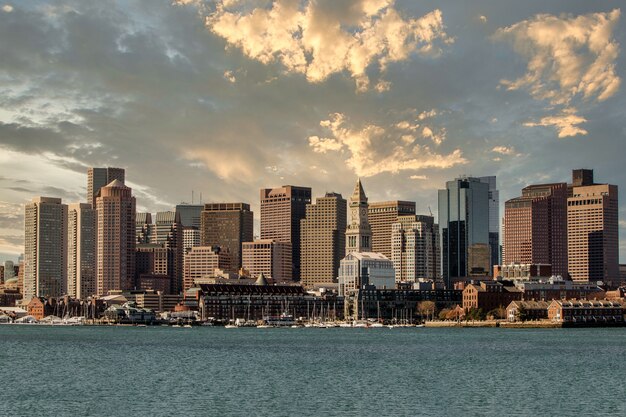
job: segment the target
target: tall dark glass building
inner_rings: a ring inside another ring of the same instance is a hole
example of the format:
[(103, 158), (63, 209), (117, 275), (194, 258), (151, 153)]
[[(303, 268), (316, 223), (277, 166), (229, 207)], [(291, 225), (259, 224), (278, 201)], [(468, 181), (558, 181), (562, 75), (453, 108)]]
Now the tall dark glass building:
[(489, 234), (489, 183), (477, 178), (468, 177), (446, 182), (446, 189), (438, 191), (438, 204), (442, 254), (442, 275), (447, 286), (451, 287), (454, 282), (470, 276), (483, 276), (489, 274), (491, 261), (491, 252)]

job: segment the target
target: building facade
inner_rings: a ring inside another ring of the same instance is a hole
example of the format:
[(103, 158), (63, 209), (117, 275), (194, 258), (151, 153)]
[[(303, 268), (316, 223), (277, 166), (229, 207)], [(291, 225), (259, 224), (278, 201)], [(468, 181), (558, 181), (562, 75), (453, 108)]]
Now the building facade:
[(373, 287), (377, 289), (395, 289), (395, 272), (392, 261), (388, 259), (382, 254), (370, 252), (351, 252), (342, 260), (340, 264), (338, 281), (339, 285), (339, 295), (344, 296), (354, 291), (368, 287)]
[(465, 177), (446, 182), (446, 189), (438, 190), (438, 205), (442, 268), (442, 275), (448, 288), (452, 288), (454, 282), (470, 276), (488, 275), (491, 269), (489, 229), (489, 184), (484, 182), (477, 178)]
[(316, 203), (307, 205), (305, 218), (301, 220), (301, 283), (306, 287), (334, 283), (337, 279), (340, 261), (345, 255), (345, 233), (347, 222), (347, 201), (338, 193), (327, 193), (324, 197), (316, 198)]
[(397, 222), (392, 225), (392, 259), (396, 275), (396, 282), (416, 282), (421, 279), (432, 280), (439, 278), (440, 250), (438, 225), (434, 223), (434, 217), (414, 215), (410, 216), (399, 216)]
[(372, 231), (368, 219), (368, 200), (361, 183), (360, 179), (358, 179), (353, 194), (350, 199), (349, 206), (351, 221), (347, 227), (345, 232), (346, 248), (345, 253), (347, 255), (354, 252), (372, 252)]
[(571, 195), (567, 200), (567, 224), (568, 230), (567, 245), (569, 265), (569, 272), (575, 281), (594, 281), (619, 282), (619, 232), (618, 209), (618, 189), (617, 185), (601, 184), (594, 184), (593, 179), (593, 170), (575, 170), (574, 175), (574, 181), (570, 189)]
[(253, 213), (250, 209), (249, 204), (241, 203), (213, 203), (209, 204), (205, 204), (201, 219), (201, 246), (219, 246), (223, 250), (227, 250), (231, 256), (231, 270), (236, 273), (242, 265), (241, 252), (242, 243), (253, 241)]
[(105, 296), (109, 291), (120, 290), (127, 290), (133, 288), (135, 275), (135, 264), (136, 226), (135, 222), (136, 206), (135, 197), (132, 196), (132, 190), (117, 179), (100, 189), (100, 195), (96, 199), (97, 238), (96, 242), (96, 294)]
[(173, 211), (156, 213), (155, 230), (152, 242), (161, 245), (168, 250), (168, 254), (169, 258), (167, 275), (171, 278), (171, 292), (175, 294), (183, 290), (183, 256), (184, 252), (183, 231), (183, 226), (180, 220), (180, 213)]
[(175, 211), (180, 215), (180, 221), (185, 228), (189, 227), (193, 227), (200, 230), (201, 224), (201, 217), (204, 206), (203, 204), (190, 204), (182, 203), (175, 206)]
[(293, 279), (299, 281), (301, 273), (301, 220), (305, 218), (307, 205), (311, 204), (311, 188), (288, 185), (276, 188), (260, 190), (260, 239), (272, 239), (278, 241), (291, 243), (292, 249), (292, 273)]
[(123, 184), (125, 181), (125, 170), (121, 168), (114, 168), (109, 167), (105, 168), (89, 168), (88, 171), (87, 202), (91, 203), (94, 209), (96, 205), (96, 199), (101, 188), (115, 180), (121, 181)]
[(522, 196), (509, 200), (505, 204), (505, 210), (503, 222), (504, 237), (503, 242), (503, 264), (517, 263), (526, 264), (551, 264), (553, 274), (567, 277), (568, 267), (567, 240), (567, 183), (554, 183), (528, 186), (522, 190)]
[(67, 250), (68, 254), (67, 279), (67, 295), (74, 298), (82, 299), (96, 294), (96, 273), (95, 269), (96, 259), (96, 213), (91, 204), (79, 203), (68, 205), (68, 218), (67, 223), (68, 227)]
[(59, 198), (37, 197), (25, 205), (25, 243), (23, 293), (24, 299), (29, 299), (33, 297), (57, 297), (65, 294), (67, 286), (67, 207)]
[(500, 264), (500, 220), (501, 222), (499, 211), (499, 191), (497, 188), (497, 183), (496, 176), (487, 176), (483, 177), (477, 177), (480, 181), (489, 185), (488, 191), (489, 207), (489, 236), (490, 258), (490, 266), (496, 265)]
[(154, 229), (154, 225), (152, 221), (152, 213), (136, 213), (136, 217), (135, 221), (136, 227), (136, 244), (146, 244), (151, 243), (153, 239)]
[(197, 246), (192, 248), (184, 256), (184, 291), (196, 285), (198, 280), (204, 278), (212, 277), (216, 275), (216, 269), (229, 271), (231, 268), (231, 257), (227, 250), (223, 250), (218, 246)]
[(264, 239), (251, 242), (244, 242), (242, 245), (242, 268), (250, 273), (250, 277), (256, 277), (262, 274), (272, 282), (276, 283), (283, 282), (287, 282), (292, 280), (292, 252), (291, 243), (269, 239)]
[(385, 202), (373, 202), (368, 204), (368, 219), (372, 232), (372, 252), (381, 253), (391, 260), (392, 255), (392, 225), (398, 221), (399, 216), (406, 216), (415, 215), (415, 202), (403, 201), (389, 201)]

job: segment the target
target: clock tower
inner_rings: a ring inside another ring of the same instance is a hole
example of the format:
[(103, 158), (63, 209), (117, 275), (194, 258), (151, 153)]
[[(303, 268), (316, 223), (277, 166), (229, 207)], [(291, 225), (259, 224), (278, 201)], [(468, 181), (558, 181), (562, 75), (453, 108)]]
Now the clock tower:
[(362, 186), (360, 179), (358, 179), (352, 196), (349, 205), (351, 218), (351, 222), (346, 229), (346, 255), (353, 252), (371, 252), (371, 238), (372, 234), (370, 225), (368, 221), (368, 201)]

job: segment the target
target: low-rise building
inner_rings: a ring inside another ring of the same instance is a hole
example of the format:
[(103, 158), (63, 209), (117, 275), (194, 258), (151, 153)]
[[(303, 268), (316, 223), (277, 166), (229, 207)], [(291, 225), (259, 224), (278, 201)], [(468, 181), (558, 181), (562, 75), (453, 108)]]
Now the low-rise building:
[(552, 276), (552, 266), (549, 264), (533, 264), (511, 263), (512, 264), (500, 265), (494, 265), (494, 279), (515, 280), (531, 280), (543, 277), (548, 278)]
[(498, 308), (504, 308), (509, 305), (512, 301), (521, 300), (524, 293), (509, 282), (487, 281), (481, 281), (479, 284), (473, 283), (466, 285), (463, 291), (463, 307), (465, 311), (476, 310), (481, 310), (485, 313)]
[(546, 319), (548, 316), (548, 311), (549, 303), (545, 301), (532, 301), (517, 300), (511, 302), (506, 308), (506, 317), (508, 321), (513, 322), (519, 321), (540, 320)]
[(49, 315), (53, 315), (54, 308), (50, 302), (46, 298), (42, 297), (32, 297), (30, 301), (27, 306), (28, 315), (33, 316), (36, 320), (40, 320)]
[(539, 300), (550, 301), (554, 299), (601, 299), (606, 296), (602, 288), (595, 284), (582, 282), (567, 281), (556, 277), (552, 277), (546, 280), (528, 281), (516, 281), (515, 284), (517, 288), (523, 291), (525, 300)]
[(624, 303), (620, 301), (600, 300), (553, 300), (548, 309), (548, 319), (552, 321), (570, 325), (623, 325), (625, 310)]
[(462, 292), (457, 290), (432, 289), (428, 290), (394, 289), (379, 289), (367, 287), (348, 293), (344, 298), (344, 316), (359, 320), (376, 319), (380, 321), (398, 321), (415, 322), (419, 315), (420, 320), (419, 304), (426, 301), (433, 302), (436, 310), (453, 307), (461, 303), (462, 297)]

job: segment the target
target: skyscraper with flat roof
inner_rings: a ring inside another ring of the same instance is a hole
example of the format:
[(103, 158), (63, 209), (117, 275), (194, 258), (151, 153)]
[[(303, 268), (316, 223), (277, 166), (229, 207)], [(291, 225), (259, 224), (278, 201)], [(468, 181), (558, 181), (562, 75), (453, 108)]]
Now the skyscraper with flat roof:
[(128, 290), (133, 288), (135, 275), (135, 264), (136, 226), (135, 221), (136, 207), (135, 197), (132, 196), (132, 190), (117, 179), (100, 189), (100, 196), (96, 198), (97, 237), (96, 250), (96, 294), (104, 295), (113, 290)]
[(210, 203), (204, 205), (201, 220), (201, 242), (202, 246), (218, 246), (230, 253), (231, 257), (231, 272), (237, 272), (241, 267), (241, 247), (243, 242), (248, 242), (253, 241), (253, 214), (248, 203)]
[(573, 175), (573, 183), (570, 187), (571, 196), (567, 200), (567, 222), (568, 232), (567, 239), (569, 272), (575, 281), (594, 281), (619, 282), (619, 252), (618, 189), (616, 185), (594, 183), (592, 170), (574, 170)]
[(118, 180), (125, 184), (125, 170), (121, 168), (116, 168), (109, 167), (105, 168), (89, 168), (88, 171), (87, 202), (91, 204), (95, 209), (96, 199), (101, 188), (112, 182), (114, 180)]
[(434, 280), (439, 278), (440, 254), (438, 225), (434, 223), (433, 216), (413, 215), (411, 216), (399, 216), (397, 221), (392, 226), (392, 260), (394, 265), (396, 282), (415, 282), (421, 279), (429, 279)]
[(553, 183), (526, 186), (522, 191), (522, 196), (506, 201), (503, 222), (503, 264), (508, 265), (513, 263), (528, 264), (551, 264), (553, 274), (567, 277), (568, 265), (567, 242), (567, 183)]
[(347, 201), (338, 193), (326, 193), (324, 197), (318, 197), (315, 204), (307, 205), (305, 218), (301, 220), (301, 283), (307, 287), (324, 284), (330, 284), (336, 282), (340, 262), (345, 255), (345, 234), (347, 219)]
[(486, 176), (484, 177), (477, 177), (480, 181), (488, 184), (489, 186), (488, 196), (489, 200), (489, 236), (490, 258), (491, 256), (490, 265), (493, 271), (493, 265), (498, 265), (500, 262), (500, 223), (501, 221), (499, 213), (499, 191), (497, 188), (496, 176)]
[(439, 226), (442, 255), (442, 274), (447, 287), (450, 288), (454, 282), (472, 276), (489, 274), (491, 260), (489, 254), (489, 184), (472, 177), (462, 177), (446, 183), (446, 189), (439, 190), (438, 195)]
[(25, 241), (24, 264), (23, 293), (24, 300), (34, 297), (58, 297), (65, 294), (67, 287), (67, 205), (63, 204), (61, 198), (37, 197), (25, 205)]
[(68, 248), (67, 285), (67, 294), (78, 299), (82, 299), (96, 294), (95, 264), (96, 260), (96, 220), (95, 209), (88, 203), (76, 203), (68, 205), (68, 233), (67, 244)]
[(160, 212), (156, 213), (155, 229), (152, 242), (161, 245), (168, 250), (168, 267), (167, 274), (170, 278), (172, 293), (177, 293), (183, 289), (183, 255), (184, 251), (183, 232), (183, 227), (180, 221), (180, 212), (168, 211), (166, 212)]
[(416, 202), (402, 201), (388, 201), (384, 202), (370, 202), (368, 206), (368, 219), (372, 232), (372, 251), (384, 254), (387, 258), (391, 259), (392, 245), (392, 224), (398, 221), (399, 216), (415, 215)]
[(260, 189), (260, 239), (272, 239), (278, 241), (292, 243), (292, 275), (294, 280), (300, 280), (300, 263), (301, 259), (300, 244), (300, 222), (305, 216), (307, 204), (311, 204), (311, 188), (288, 185), (276, 188)]
[(270, 239), (250, 241), (242, 243), (242, 268), (248, 271), (252, 277), (258, 277), (261, 273), (273, 283), (287, 282), (292, 280), (291, 249), (291, 243), (272, 240)]

